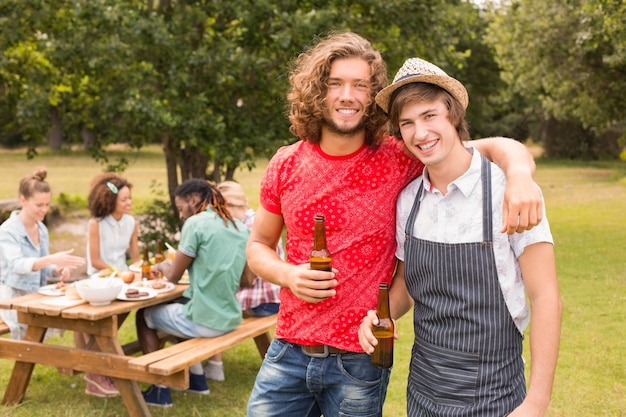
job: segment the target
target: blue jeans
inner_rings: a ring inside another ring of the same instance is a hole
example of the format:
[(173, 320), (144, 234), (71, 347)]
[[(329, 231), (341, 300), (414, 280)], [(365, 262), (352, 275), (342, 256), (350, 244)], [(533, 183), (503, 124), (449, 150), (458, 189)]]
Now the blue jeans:
[(318, 417), (322, 415), (330, 417), (371, 417), (382, 416), (382, 408), (386, 393), (390, 374), (390, 369), (379, 369), (371, 366), (369, 355), (362, 353), (331, 355), (325, 358), (316, 358), (308, 356), (297, 346), (275, 338), (271, 344), (256, 379), (252, 393), (248, 403), (247, 417)]
[(278, 313), (280, 304), (278, 303), (265, 303), (253, 308), (246, 311), (252, 316), (257, 317), (263, 317)]

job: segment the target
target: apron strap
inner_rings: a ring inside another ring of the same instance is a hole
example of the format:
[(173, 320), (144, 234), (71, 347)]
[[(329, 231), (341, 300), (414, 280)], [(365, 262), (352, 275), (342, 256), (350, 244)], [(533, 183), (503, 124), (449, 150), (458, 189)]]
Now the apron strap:
[(481, 155), (481, 175), (483, 199), (483, 244), (492, 245), (493, 241), (493, 229), (492, 224), (493, 218), (491, 206), (492, 193), (491, 186), (491, 166), (489, 161), (485, 156)]

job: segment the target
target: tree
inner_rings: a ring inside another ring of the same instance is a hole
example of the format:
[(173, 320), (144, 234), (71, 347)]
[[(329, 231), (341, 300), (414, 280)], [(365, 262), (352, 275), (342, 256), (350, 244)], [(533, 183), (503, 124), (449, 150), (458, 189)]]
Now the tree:
[[(621, 93), (626, 87), (625, 18), (626, 5), (620, 0), (578, 0), (570, 1), (558, 0), (548, 3), (537, 0), (520, 0), (508, 4), (496, 10), (489, 28), (489, 43), (495, 48), (498, 62), (503, 70), (502, 75), (514, 94), (518, 94), (538, 110), (544, 122), (559, 123), (561, 128), (570, 124), (579, 125), (591, 143), (575, 142), (567, 139), (568, 131), (552, 128), (543, 131), (561, 132), (562, 138), (551, 136), (546, 140), (566, 144), (554, 147), (552, 156), (564, 156), (567, 151), (570, 157), (596, 157), (604, 153), (617, 154), (618, 148), (615, 140), (607, 144), (598, 144), (600, 136), (612, 130), (623, 130), (625, 120), (622, 109), (626, 107), (626, 97)], [(572, 156), (571, 149), (579, 149)]]

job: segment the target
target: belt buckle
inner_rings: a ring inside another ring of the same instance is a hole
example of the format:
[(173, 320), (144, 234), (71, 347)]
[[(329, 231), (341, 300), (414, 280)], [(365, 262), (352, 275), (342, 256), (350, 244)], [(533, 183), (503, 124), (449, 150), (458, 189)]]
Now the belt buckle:
[(320, 353), (314, 353), (308, 352), (305, 350), (306, 346), (301, 346), (302, 352), (306, 355), (310, 357), (317, 358), (326, 358), (330, 355), (329, 348), (327, 345), (323, 345), (324, 351)]

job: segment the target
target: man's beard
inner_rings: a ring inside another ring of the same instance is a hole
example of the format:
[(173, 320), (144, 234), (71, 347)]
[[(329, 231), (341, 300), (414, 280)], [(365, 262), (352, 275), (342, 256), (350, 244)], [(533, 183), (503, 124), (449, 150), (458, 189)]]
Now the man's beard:
[(351, 136), (355, 134), (359, 133), (365, 129), (365, 122), (363, 117), (357, 124), (352, 127), (344, 127), (340, 126), (334, 122), (331, 118), (325, 117), (324, 120), (324, 124), (330, 132), (343, 136)]

